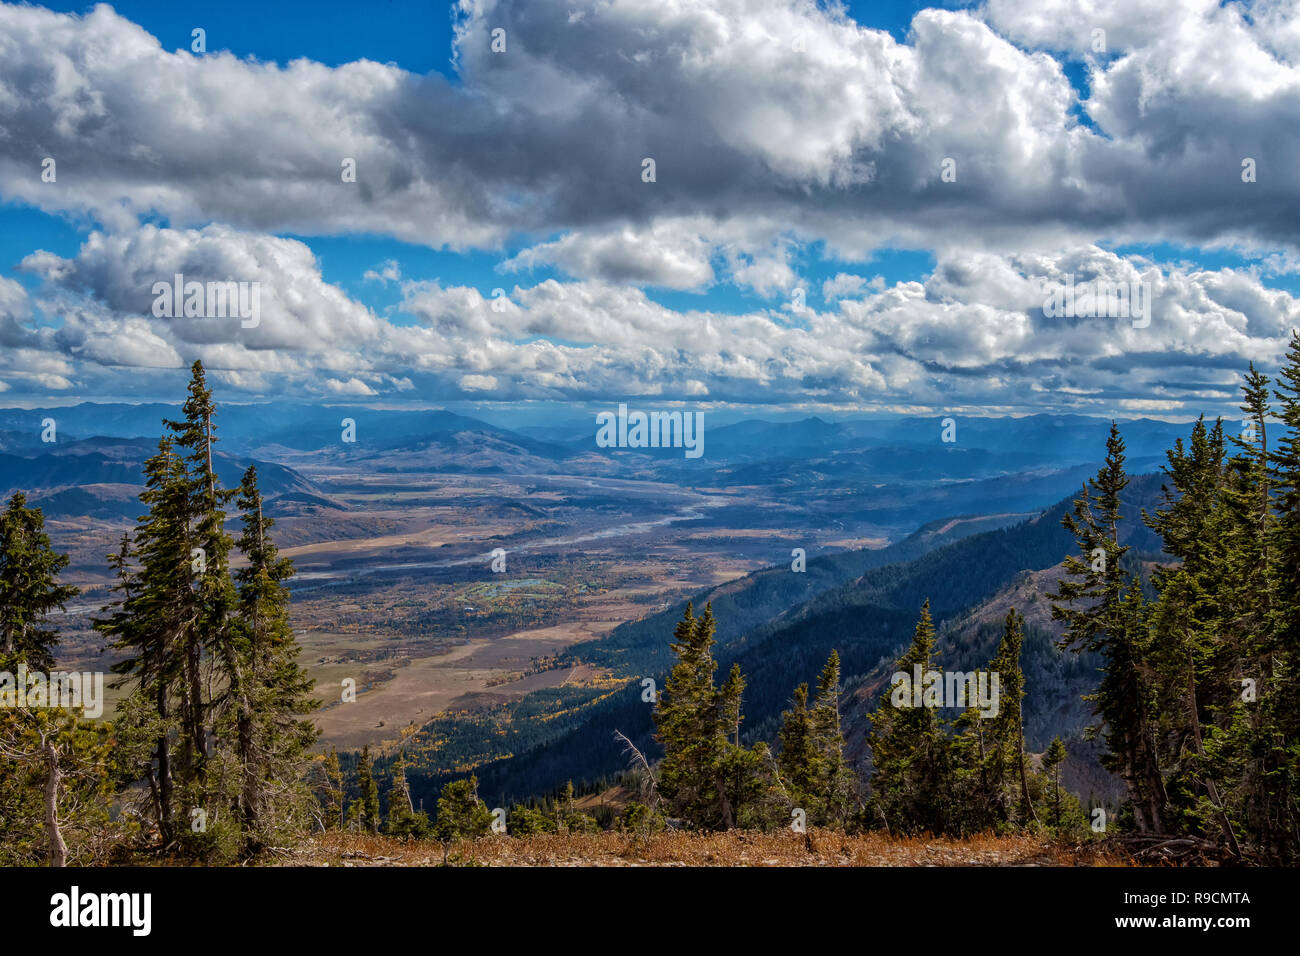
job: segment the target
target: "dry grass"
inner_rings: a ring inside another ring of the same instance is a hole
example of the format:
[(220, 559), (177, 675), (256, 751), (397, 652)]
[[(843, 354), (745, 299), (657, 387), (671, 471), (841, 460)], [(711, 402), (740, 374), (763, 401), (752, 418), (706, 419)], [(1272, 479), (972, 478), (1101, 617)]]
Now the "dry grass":
[[(815, 830), (807, 834), (736, 831), (716, 834), (664, 833), (646, 840), (620, 833), (541, 835), (518, 838), (503, 835), (456, 843), (449, 848), (447, 858), (452, 864), (498, 866), (840, 866), (1131, 866), (1131, 860), (1090, 847), (1066, 846), (1035, 835), (998, 836), (984, 835), (968, 839), (894, 838), (875, 833), (853, 836), (827, 830)], [(444, 849), (436, 842), (405, 843), (378, 836), (333, 833), (318, 835), (278, 861), (281, 865), (352, 866), (412, 866), (441, 865)]]

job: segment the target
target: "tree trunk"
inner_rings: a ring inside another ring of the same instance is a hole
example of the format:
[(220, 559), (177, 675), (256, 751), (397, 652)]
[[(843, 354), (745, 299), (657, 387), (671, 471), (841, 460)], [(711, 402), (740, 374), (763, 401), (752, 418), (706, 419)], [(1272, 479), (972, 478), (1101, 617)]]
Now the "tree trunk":
[(258, 655), (258, 622), (255, 614), (253, 623), (252, 652), (253, 663), (251, 676), (246, 676), (239, 662), (237, 650), (231, 648), (228, 652), (234, 690), (238, 698), (237, 735), (237, 744), (242, 774), (242, 781), (240, 802), (242, 821), (246, 830), (246, 840), (255, 832), (258, 821), (258, 809), (261, 800), (254, 734), (254, 720), (253, 707), (249, 698), (249, 682), (257, 681), (256, 662)]
[(1061, 821), (1060, 784), (1060, 769), (1059, 763), (1054, 773), (1054, 827), (1059, 830)]
[(723, 819), (724, 826), (728, 831), (734, 827), (734, 819), (731, 805), (726, 793), (725, 781), (720, 773), (715, 776), (715, 784), (720, 803)]
[(192, 769), (196, 778), (201, 781), (204, 775), (206, 755), (206, 736), (203, 725), (203, 706), (200, 643), (192, 625), (186, 644), (186, 675), (189, 692), (188, 720), (189, 748), (191, 753)]
[(1139, 732), (1131, 732), (1124, 737), (1124, 765), (1120, 775), (1126, 782), (1131, 794), (1133, 814), (1138, 831), (1142, 833), (1163, 833), (1158, 815), (1154, 809), (1154, 800), (1149, 791), (1150, 785), (1142, 754), (1143, 746)]
[(257, 767), (253, 752), (253, 739), (252, 716), (245, 697), (241, 702), (241, 708), (238, 720), (238, 741), (243, 767), (243, 782), (241, 799), (243, 822), (247, 831), (246, 838), (251, 838), (256, 831), (258, 823), (258, 806), (260, 799)]
[(1022, 820), (1033, 819), (1036, 824), (1038, 820), (1031, 800), (1027, 780), (1027, 773), (1025, 763), (1022, 704), (1018, 699), (1016, 704), (1017, 712), (1016, 720), (1017, 742), (1017, 759), (1019, 767), (1019, 777), (1021, 788), (1022, 810), (1021, 816)]
[(1149, 808), (1149, 815), (1155, 832), (1161, 833), (1165, 832), (1163, 820), (1163, 809), (1166, 803), (1164, 785), (1155, 755), (1156, 749), (1150, 737), (1150, 730), (1143, 721), (1144, 732), (1141, 750), (1143, 771), (1146, 778), (1146, 791)]
[[(156, 741), (156, 754), (158, 761), (158, 817), (160, 837), (164, 846), (169, 845), (173, 837), (171, 816), (172, 804), (172, 782), (170, 745), (165, 731)], [(156, 698), (158, 716), (165, 721), (168, 715), (165, 689), (160, 682)]]
[(212, 426), (211, 413), (209, 412), (204, 415), (207, 479), (210, 502), (214, 508), (216, 503), (215, 484), (212, 456)]
[(61, 772), (58, 751), (49, 735), (43, 738), (43, 750), (47, 764), (47, 777), (45, 791), (45, 820), (49, 845), (48, 849), (49, 867), (65, 867), (67, 852), (58, 821), (58, 804), (61, 779)]
[[(1198, 757), (1203, 761), (1205, 757), (1198, 711), (1198, 698), (1196, 689), (1194, 663), (1190, 643), (1187, 643), (1187, 686), (1193, 735)], [(1212, 776), (1207, 775), (1206, 779), (1207, 791), (1215, 810), (1225, 837), (1234, 856), (1240, 857), (1241, 851), (1230, 821), (1220, 799), (1216, 784)]]

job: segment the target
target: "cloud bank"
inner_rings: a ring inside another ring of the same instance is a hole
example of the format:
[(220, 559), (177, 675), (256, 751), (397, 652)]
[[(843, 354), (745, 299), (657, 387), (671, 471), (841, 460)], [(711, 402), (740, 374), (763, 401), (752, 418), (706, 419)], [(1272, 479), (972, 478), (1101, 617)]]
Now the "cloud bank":
[[(145, 390), (197, 356), (246, 395), (590, 400), (647, 395), (745, 403), (1180, 411), (1226, 401), (1246, 360), (1270, 366), (1299, 318), (1296, 300), (1267, 281), (1300, 259), (1300, 4), (1054, 0), (1032, 6), (996, 0), (972, 10), (920, 10), (904, 43), (854, 21), (841, 7), (794, 0), (618, 0), (597, 4), (535, 0), (463, 0), (457, 7), (455, 77), (413, 75), (392, 64), (261, 63), (220, 52), (166, 51), (152, 35), (102, 4), (83, 17), (0, 4), (0, 197), (89, 224), (81, 249), (68, 259), (36, 248), (19, 265), (28, 283), (0, 279), (0, 379), (13, 395), (122, 393), (123, 376)], [(448, 276), (418, 276), (396, 261), (371, 264), (370, 283), (401, 288), (399, 315), (379, 312), (324, 280), (310, 245), (285, 236), (372, 234), (436, 248), (499, 252), (503, 300)], [(151, 283), (178, 273), (203, 281), (259, 281), (264, 319), (252, 330), (226, 320), (156, 319), (149, 312)], [(1040, 284), (1066, 275), (1152, 283), (1152, 325), (1043, 316)], [(1125, 241), (1234, 249), (1261, 263), (1218, 270), (1108, 251)], [(869, 268), (872, 252), (892, 248), (930, 249), (937, 265), (922, 281), (887, 283)], [(711, 296), (732, 287), (766, 303), (738, 314)], [(701, 292), (699, 309), (662, 306), (654, 290)], [(802, 275), (809, 254), (834, 263), (825, 280)]]

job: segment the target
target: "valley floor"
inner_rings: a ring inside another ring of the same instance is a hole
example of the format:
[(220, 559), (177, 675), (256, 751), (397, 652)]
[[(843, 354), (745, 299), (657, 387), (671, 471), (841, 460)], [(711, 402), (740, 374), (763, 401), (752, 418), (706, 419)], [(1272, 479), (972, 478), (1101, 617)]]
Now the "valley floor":
[[(447, 860), (454, 865), (583, 867), (664, 866), (833, 866), (837, 867), (940, 866), (1132, 866), (1130, 859), (1089, 846), (1067, 846), (1036, 835), (980, 836), (968, 839), (895, 839), (877, 833), (849, 836), (834, 831), (816, 830), (807, 835), (742, 831), (713, 834), (665, 833), (643, 840), (624, 833), (541, 835), (522, 837), (497, 836), (459, 842), (450, 848)], [(380, 836), (335, 833), (318, 835), (276, 861), (287, 866), (431, 866), (443, 864), (442, 846), (435, 842), (403, 842)]]

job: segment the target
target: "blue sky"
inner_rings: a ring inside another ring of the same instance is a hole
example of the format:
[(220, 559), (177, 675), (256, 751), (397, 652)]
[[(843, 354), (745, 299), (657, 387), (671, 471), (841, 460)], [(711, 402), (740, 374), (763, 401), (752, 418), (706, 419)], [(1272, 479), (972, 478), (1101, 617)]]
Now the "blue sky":
[[(436, 71), (453, 77), (453, 10), (448, 3), (375, 0), (362, 8), (349, 4), (330, 4), (312, 0), (281, 0), (272, 4), (242, 0), (205, 5), (152, 2), (114, 2), (116, 12), (147, 29), (169, 50), (190, 49), (192, 29), (199, 27), (206, 29), (209, 50), (228, 49), (237, 56), (282, 63), (305, 57), (333, 67), (362, 58), (394, 63), (416, 74)], [(928, 5), (918, 3), (860, 2), (847, 3), (849, 14), (860, 24), (889, 31), (899, 42), (904, 41), (914, 14)], [(87, 3), (46, 3), (46, 9), (80, 15), (95, 6)], [(937, 4), (956, 10), (971, 4)]]
[[(615, 1), (483, 0), (459, 12), (438, 3), (181, 5), (148, 3), (0, 8), (0, 83), (20, 94), (0, 104), (0, 373), (0, 404), (168, 396), (181, 369), (199, 356), (239, 400), (352, 398), (386, 403), (650, 400), (808, 411), (1066, 410), (1105, 414), (1182, 415), (1221, 407), (1247, 361), (1274, 368), (1300, 315), (1295, 201), (1300, 197), (1300, 30), (1294, 5), (1264, 0), (1244, 7), (1191, 0), (1148, 8), (1113, 1), (1049, 0), (1034, 16), (1008, 0), (978, 5), (854, 4), (830, 7), (789, 0)], [(262, 313), (252, 326), (218, 315), (187, 323), (151, 312), (153, 283), (181, 272), (197, 282), (253, 281)], [(1150, 294), (1150, 321), (1048, 316), (1044, 293), (1094, 281)], [(206, 52), (190, 52), (192, 28), (206, 30)], [(355, 183), (337, 176), (346, 156), (357, 162)], [(57, 181), (41, 181), (43, 161), (57, 161)], [(652, 183), (642, 176), (644, 156), (658, 163)]]
[[(219, 4), (187, 4), (123, 1), (111, 4), (117, 12), (154, 34), (166, 50), (190, 49), (194, 27), (206, 29), (208, 50), (229, 50), (237, 56), (284, 63), (304, 57), (333, 67), (362, 58), (395, 63), (407, 70), (420, 73), (436, 71), (451, 75), (452, 11), (446, 3), (376, 1), (360, 6), (291, 0), (270, 3), (235, 0)], [(49, 10), (77, 14), (89, 11), (95, 4), (77, 3), (44, 3)]]
[[(291, 0), (271, 4), (242, 1), (208, 5), (197, 13), (190, 5), (156, 2), (113, 3), (115, 10), (155, 35), (165, 50), (189, 50), (195, 27), (203, 27), (209, 52), (228, 50), (238, 57), (285, 64), (303, 57), (332, 67), (362, 59), (390, 62), (412, 73), (437, 72), (456, 82), (453, 60), (453, 11), (447, 3), (385, 1), (367, 4), (363, 15), (349, 5)], [(500, 252), (460, 252), (398, 242), (382, 235), (303, 236), (320, 258), (324, 277), (378, 310), (394, 310), (401, 300), (397, 290), (364, 280), (365, 272), (388, 259), (401, 262), (406, 275), (429, 278), (454, 277), (454, 281), (489, 290), (510, 279), (495, 267), (528, 244), (524, 238), (505, 245)], [(40, 247), (67, 257), (74, 254), (91, 222), (78, 231), (74, 223), (21, 206), (2, 209), (6, 230), (0, 237), (0, 258), (11, 268), (31, 251), (33, 237)], [(849, 14), (860, 24), (888, 31), (903, 42), (920, 3), (847, 3)], [(891, 282), (922, 279), (933, 265), (933, 257), (925, 250), (889, 249), (873, 258), (869, 270)], [(814, 290), (845, 267), (819, 248), (801, 250), (801, 271)], [(710, 289), (709, 308), (736, 313), (764, 305), (764, 299), (732, 285)], [(683, 293), (653, 288), (650, 295), (657, 301), (674, 308), (698, 309), (705, 290)], [(47, 3), (47, 9), (81, 15), (94, 7), (93, 3)], [(533, 281), (562, 276), (555, 269), (535, 268), (526, 274)]]

